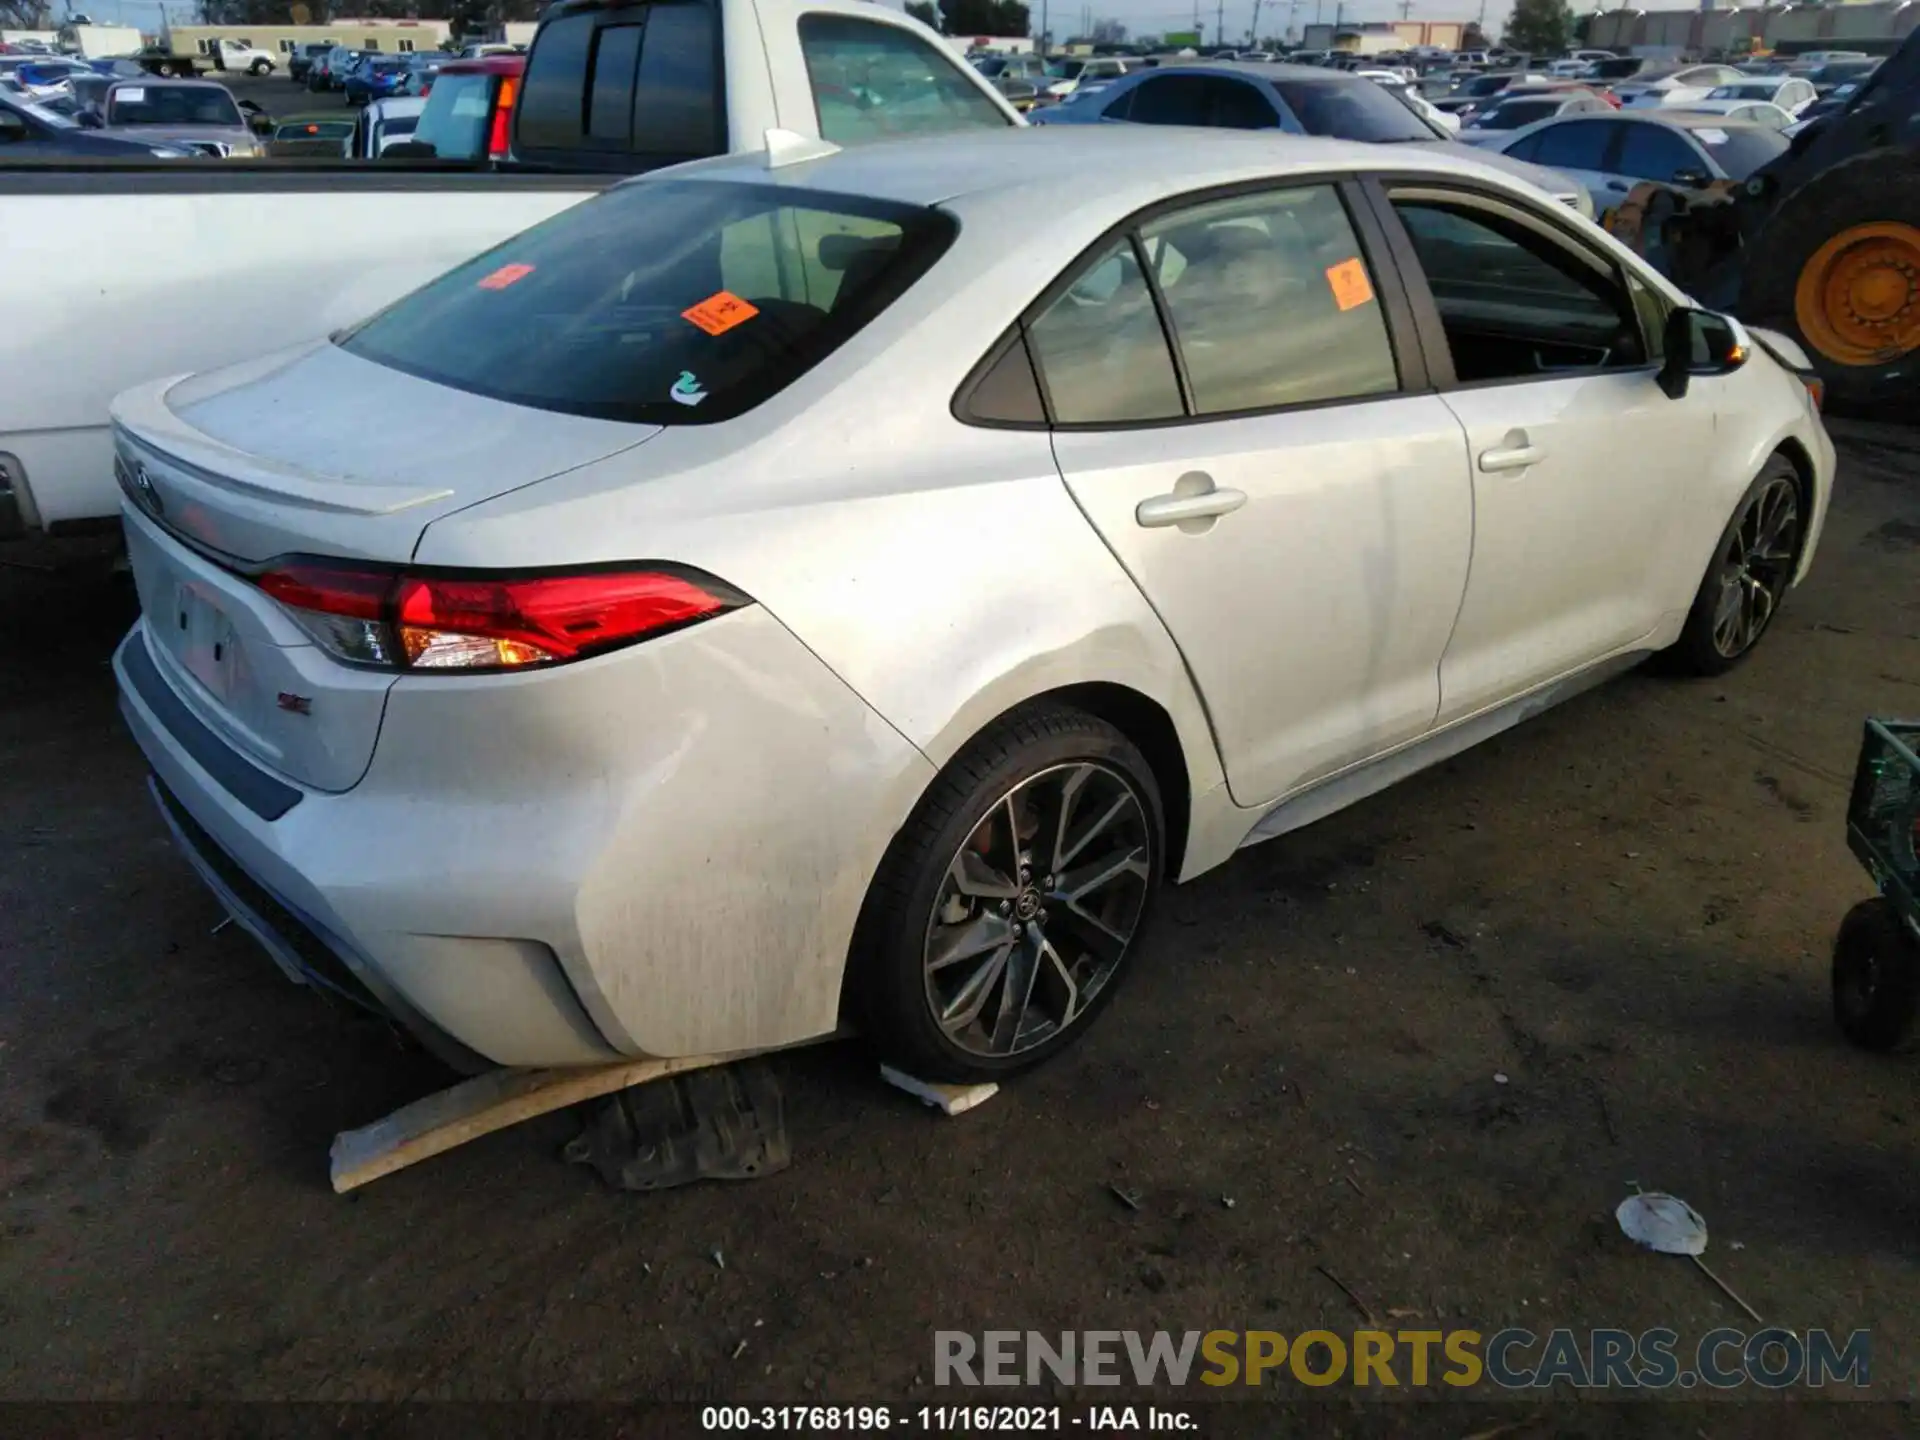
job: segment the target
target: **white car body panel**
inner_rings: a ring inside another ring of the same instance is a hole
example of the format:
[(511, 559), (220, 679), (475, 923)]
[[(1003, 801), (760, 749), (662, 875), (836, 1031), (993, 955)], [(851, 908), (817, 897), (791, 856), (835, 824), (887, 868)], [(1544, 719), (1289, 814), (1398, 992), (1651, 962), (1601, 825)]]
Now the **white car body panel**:
[[(1574, 682), (1671, 640), (1732, 508), (1769, 453), (1791, 445), (1811, 475), (1810, 558), (1833, 473), (1833, 451), (1799, 381), (1763, 353), (1671, 402), (1645, 370), (1502, 383), (1102, 433), (964, 424), (951, 398), (1016, 316), (1103, 233), (1151, 203), (1204, 188), (1331, 171), (1464, 178), (1607, 254), (1671, 304), (1685, 299), (1622, 247), (1526, 185), (1457, 156), (1247, 133), (1060, 127), (1035, 136), (981, 134), (852, 150), (773, 171), (773, 183), (946, 205), (961, 223), (938, 266), (822, 362), (735, 420), (664, 428), (588, 421), (456, 394), (436, 400), (363, 361), (336, 368), (318, 349), (124, 398), (128, 447), (188, 448), (204, 423), (208, 468), (235, 472), (227, 484), (159, 473), (168, 514), (180, 495), (252, 524), (252, 550), (323, 536), (322, 553), (379, 554), (462, 571), (657, 558), (715, 574), (756, 603), (665, 637), (554, 669), (491, 675), (368, 672), (384, 707), (362, 780), (334, 794), (311, 782), (358, 751), (299, 756), (291, 727), (219, 699), (220, 674), (158, 635), (169, 585), (200, 581), (290, 674), (330, 664), (240, 578), (200, 573), (200, 560), (129, 507), (150, 550), (140, 584), (147, 613), (116, 657), (131, 726), (168, 791), (219, 852), (320, 927), (403, 1004), (485, 1059), (515, 1064), (588, 1064), (610, 1053), (672, 1055), (789, 1044), (833, 1030), (852, 928), (882, 853), (941, 768), (996, 717), (1039, 695), (1110, 696), (1162, 717), (1189, 799), (1181, 879), (1561, 698)], [(236, 803), (161, 714), (179, 706), (299, 793), (271, 822)], [(1201, 467), (1249, 502), (1193, 533), (1134, 525), (1133, 509)], [(383, 465), (376, 442), (327, 438), (327, 422), (374, 405), (421, 417), (403, 455)], [(1518, 427), (1548, 455), (1518, 472), (1468, 467)], [(1115, 177), (1071, 208), (1047, 207), (1052, 164)], [(680, 178), (765, 185), (765, 167), (736, 157), (681, 168)], [(498, 473), (478, 478), (455, 428), (501, 448)], [(318, 718), (356, 682), (320, 677), (310, 712)], [(147, 704), (134, 671), (157, 666), (172, 698)], [(287, 408), (303, 392), (314, 413), (290, 439)], [(414, 458), (438, 432), (449, 453)]]

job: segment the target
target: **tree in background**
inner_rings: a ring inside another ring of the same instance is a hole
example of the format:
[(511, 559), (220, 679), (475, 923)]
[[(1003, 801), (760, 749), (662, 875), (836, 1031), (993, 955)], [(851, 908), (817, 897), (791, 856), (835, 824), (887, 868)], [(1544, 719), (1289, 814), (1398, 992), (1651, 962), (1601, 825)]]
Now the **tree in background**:
[(1488, 38), (1478, 22), (1469, 22), (1463, 27), (1460, 49), (1468, 51), (1483, 50), (1488, 48)]
[(53, 28), (50, 22), (50, 6), (42, 0), (0, 0), (0, 26), (9, 29), (44, 30)]
[(935, 6), (930, 0), (911, 0), (905, 7), (906, 14), (936, 31), (940, 31), (942, 27), (941, 19)]
[(1503, 40), (1511, 48), (1534, 55), (1551, 56), (1568, 49), (1573, 31), (1573, 16), (1567, 0), (1517, 0), (1505, 28)]
[(1090, 37), (1093, 43), (1101, 45), (1120, 45), (1126, 41), (1129, 29), (1122, 23), (1110, 17), (1095, 22)]
[(1592, 22), (1598, 12), (1596, 11), (1576, 16), (1573, 22), (1571, 38), (1572, 44), (1576, 46), (1585, 46), (1588, 42)]
[(937, 0), (943, 23), (939, 28), (949, 35), (964, 36), (1021, 37), (1030, 34), (1029, 8), (1016, 0)]

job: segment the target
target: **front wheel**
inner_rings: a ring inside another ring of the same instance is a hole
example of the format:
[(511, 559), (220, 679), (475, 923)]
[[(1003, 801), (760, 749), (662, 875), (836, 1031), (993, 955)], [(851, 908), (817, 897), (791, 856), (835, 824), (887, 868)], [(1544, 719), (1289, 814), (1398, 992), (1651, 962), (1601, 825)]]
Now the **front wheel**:
[(1078, 1038), (1114, 994), (1162, 873), (1164, 839), (1159, 790), (1150, 767), (1125, 735), (1093, 715), (1047, 703), (1018, 709), (995, 723), (947, 766), (890, 847), (862, 913), (849, 975), (850, 1002), (870, 1043), (890, 1062), (925, 1080), (971, 1082), (1003, 1077), (1037, 1064)]
[(256, 60), (249, 68), (251, 74), (257, 77), (264, 76), (270, 73), (273, 67), (271, 63), (265, 60)]
[(1808, 518), (1797, 471), (1789, 461), (1777, 454), (1769, 459), (1742, 499), (1719, 542), (1678, 641), (1669, 653), (1680, 668), (1705, 677), (1725, 673), (1751, 653), (1768, 628), (1790, 585), (1799, 557)]
[(1845, 917), (1835, 942), (1832, 972), (1833, 1003), (1837, 1022), (1849, 1041), (1862, 1048), (1883, 1052), (1895, 1048), (1909, 1032), (1920, 997), (1920, 943), (1909, 933), (1893, 903), (1883, 896), (1858, 903)]

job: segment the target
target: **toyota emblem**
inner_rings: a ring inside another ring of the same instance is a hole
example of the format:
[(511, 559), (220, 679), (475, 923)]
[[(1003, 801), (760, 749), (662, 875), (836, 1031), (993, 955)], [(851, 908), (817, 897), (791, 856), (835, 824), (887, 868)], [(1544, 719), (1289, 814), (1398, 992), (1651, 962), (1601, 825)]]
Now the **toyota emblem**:
[(132, 482), (135, 498), (144, 510), (156, 518), (164, 512), (164, 502), (147, 469), (143, 462), (135, 462), (132, 471)]

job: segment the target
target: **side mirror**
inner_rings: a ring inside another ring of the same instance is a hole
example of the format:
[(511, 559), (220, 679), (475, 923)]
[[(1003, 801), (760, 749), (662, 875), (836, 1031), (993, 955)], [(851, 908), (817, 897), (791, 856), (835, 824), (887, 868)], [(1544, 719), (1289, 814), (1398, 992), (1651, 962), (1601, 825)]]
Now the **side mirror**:
[(271, 136), (274, 132), (276, 127), (272, 117), (261, 111), (250, 115), (247, 122), (250, 130), (256, 135)]
[(85, 129), (99, 129), (104, 127), (104, 120), (97, 108), (87, 107), (76, 112), (73, 118), (78, 125)]
[(1676, 309), (1668, 315), (1663, 334), (1663, 362), (1656, 381), (1667, 396), (1677, 400), (1687, 395), (1691, 377), (1724, 374), (1738, 368), (1748, 356), (1731, 323), (1723, 316), (1699, 309)]

